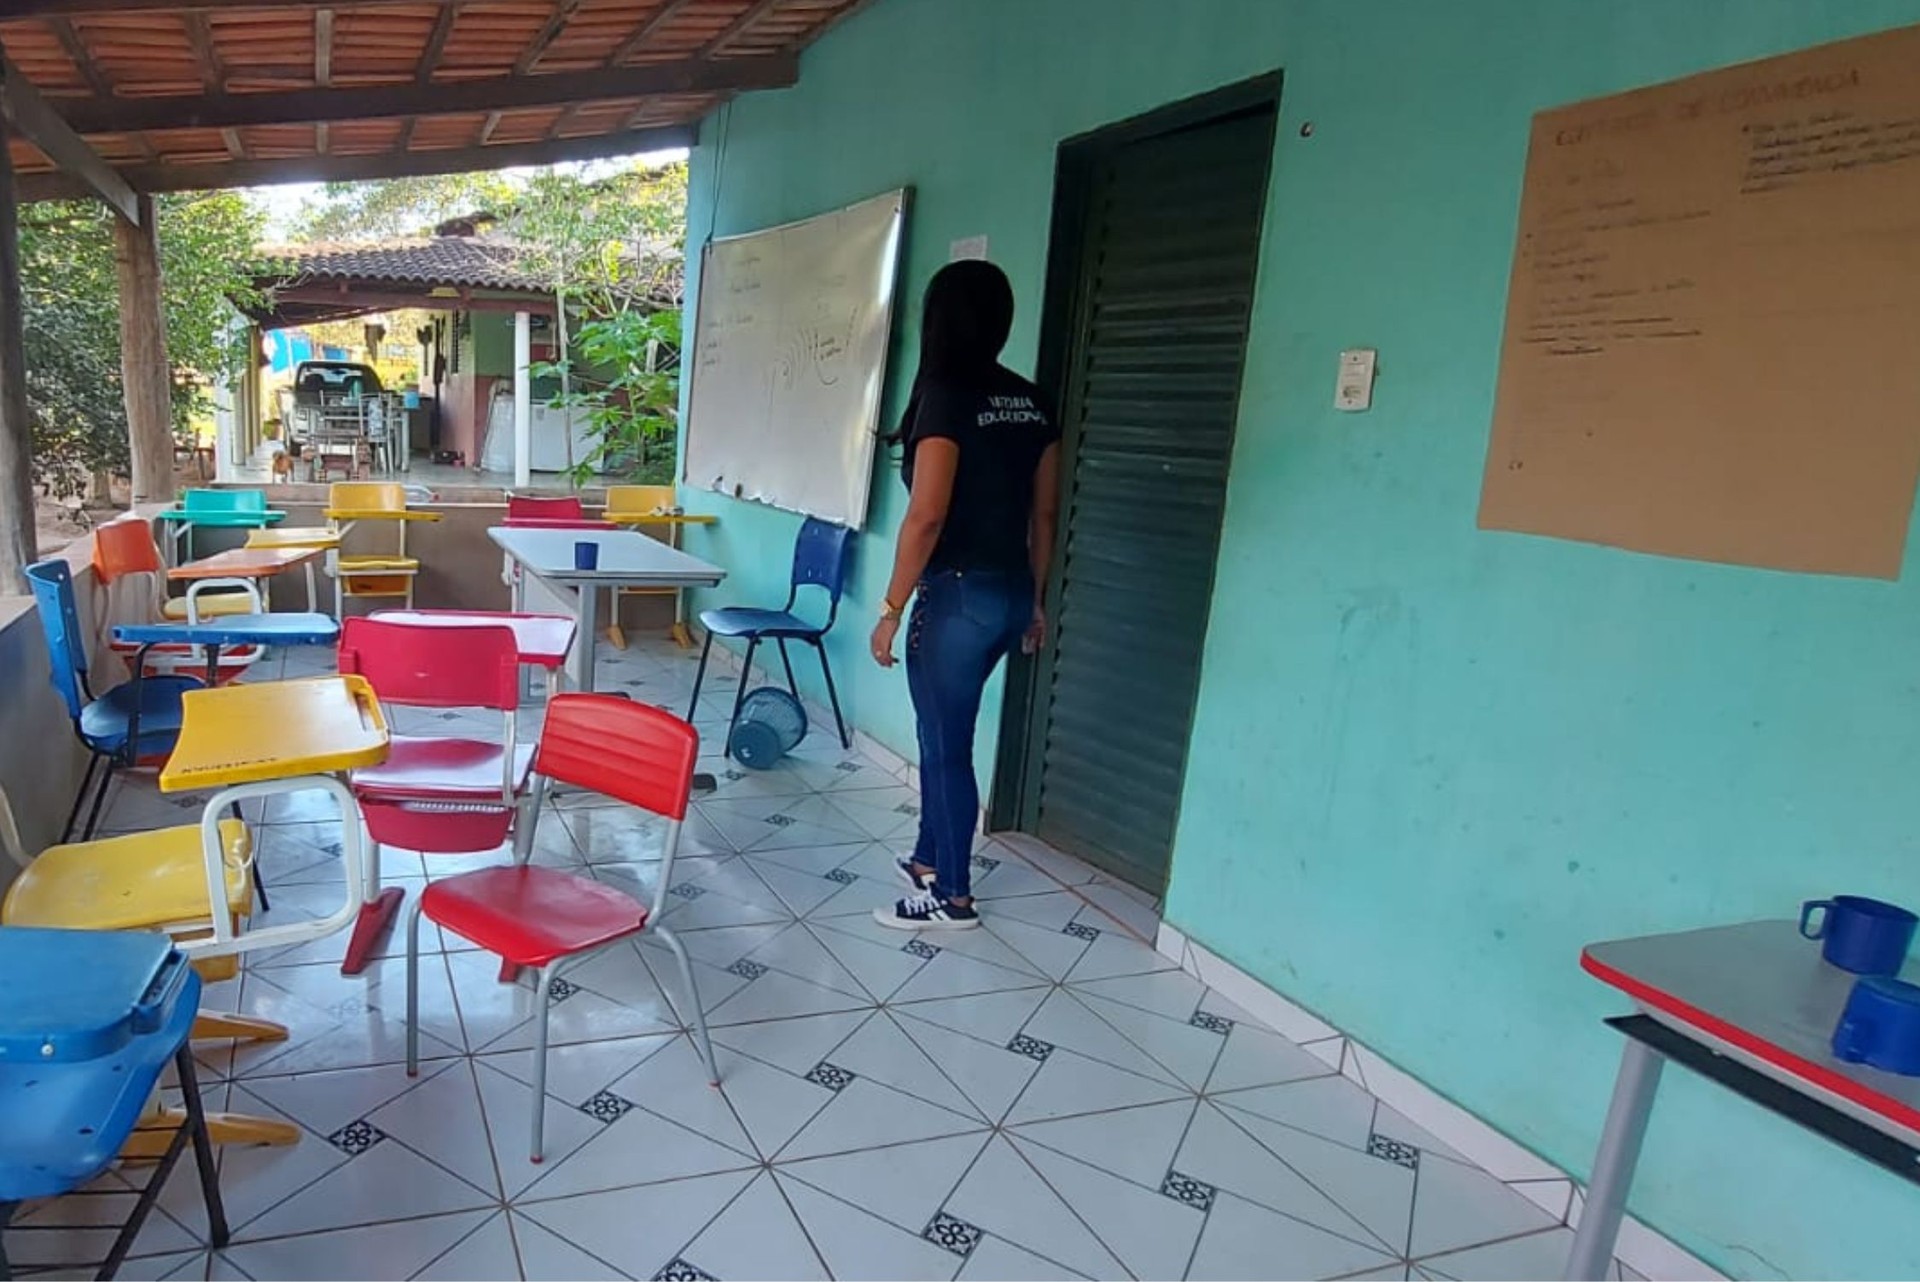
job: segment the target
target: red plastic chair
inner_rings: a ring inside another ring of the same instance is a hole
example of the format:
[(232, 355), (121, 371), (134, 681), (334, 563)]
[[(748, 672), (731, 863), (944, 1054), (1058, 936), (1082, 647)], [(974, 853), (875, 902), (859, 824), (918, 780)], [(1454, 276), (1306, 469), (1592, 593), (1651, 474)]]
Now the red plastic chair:
[(571, 528), (605, 530), (614, 528), (608, 521), (586, 516), (583, 501), (577, 496), (509, 495), (505, 526), (513, 527)]
[[(530, 849), (535, 804), (528, 787), (535, 747), (516, 743), (516, 717), (519, 701), (519, 654), (512, 629), (499, 623), (447, 628), (351, 616), (343, 625), (338, 656), (339, 672), (365, 676), (385, 705), (439, 708), (491, 708), (504, 715), (501, 740), (392, 734), (388, 758), (380, 765), (354, 770), (348, 780), (363, 812), (370, 837), (369, 868), (377, 875), (379, 846), (386, 844), (427, 853), (462, 854), (493, 850), (513, 832), (517, 851)], [(397, 909), (404, 892), (391, 886), (363, 909), (348, 946), (343, 974), (358, 974)]]
[[(688, 955), (673, 933), (650, 921), (649, 907), (610, 885), (568, 872), (526, 864), (526, 850), (517, 844), (514, 865), (454, 875), (429, 885), (410, 911), (407, 932), (407, 1072), (418, 1072), (418, 940), (421, 915), (503, 959), (506, 968), (532, 968), (536, 1010), (531, 1161), (542, 1161), (550, 982), (562, 968), (648, 928), (660, 936), (676, 957), (699, 1046), (713, 1086), (720, 1080)], [(690, 725), (663, 710), (612, 695), (565, 692), (551, 701), (536, 756), (536, 810), (551, 780), (593, 790), (669, 819), (658, 885), (669, 887), (691, 787), (699, 737)]]

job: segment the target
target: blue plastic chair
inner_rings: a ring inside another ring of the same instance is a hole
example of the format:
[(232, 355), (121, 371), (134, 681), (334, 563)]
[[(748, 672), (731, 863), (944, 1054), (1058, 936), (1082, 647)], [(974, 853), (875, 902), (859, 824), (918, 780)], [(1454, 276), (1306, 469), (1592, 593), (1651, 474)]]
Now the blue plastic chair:
[(186, 691), (203, 688), (199, 679), (181, 675), (143, 676), (137, 667), (128, 681), (96, 696), (89, 686), (85, 636), (78, 621), (71, 572), (65, 561), (55, 559), (35, 563), (26, 570), (50, 654), (51, 683), (65, 703), (77, 736), (93, 755), (63, 832), (63, 841), (69, 837), (102, 760), (107, 764), (94, 796), (82, 839), (91, 839), (114, 772), (149, 757), (164, 756), (174, 748), (182, 723), (182, 697)]
[[(21, 1203), (71, 1192), (88, 1183), (113, 1163), (139, 1123), (163, 1069), (173, 1063), (186, 1112), (96, 1275), (113, 1278), (189, 1141), (194, 1145), (213, 1246), (225, 1245), (229, 1234), (189, 1043), (202, 981), (164, 934), (0, 927), (0, 1136), (0, 1232), (5, 1232)], [(70, 1226), (12, 1225), (14, 1234), (34, 1230), (71, 1234)], [(13, 1277), (0, 1243), (0, 1278)]]
[[(699, 617), (706, 636), (687, 719), (693, 721), (714, 637), (746, 638), (748, 643), (728, 732), (725, 755), (732, 755), (732, 740), (757, 646), (763, 639), (777, 642), (791, 693), (800, 698), (787, 647), (789, 640), (812, 645), (819, 657), (842, 748), (851, 746), (822, 638), (832, 629), (849, 570), (853, 541), (852, 530), (814, 518), (807, 518), (797, 535), (788, 601), (780, 610), (734, 607), (703, 611)], [(824, 624), (813, 624), (794, 613), (802, 587), (818, 587), (828, 596), (828, 612)]]

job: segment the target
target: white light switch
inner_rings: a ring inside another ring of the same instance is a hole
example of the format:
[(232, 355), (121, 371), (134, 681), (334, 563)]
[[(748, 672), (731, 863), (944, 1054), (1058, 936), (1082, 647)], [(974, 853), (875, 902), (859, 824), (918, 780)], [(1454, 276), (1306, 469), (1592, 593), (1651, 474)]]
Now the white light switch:
[(1354, 412), (1367, 410), (1370, 406), (1377, 354), (1375, 349), (1349, 349), (1341, 353), (1334, 406), (1337, 410)]
[(985, 260), (988, 256), (988, 238), (984, 234), (953, 240), (950, 244), (949, 261), (958, 261), (966, 259)]

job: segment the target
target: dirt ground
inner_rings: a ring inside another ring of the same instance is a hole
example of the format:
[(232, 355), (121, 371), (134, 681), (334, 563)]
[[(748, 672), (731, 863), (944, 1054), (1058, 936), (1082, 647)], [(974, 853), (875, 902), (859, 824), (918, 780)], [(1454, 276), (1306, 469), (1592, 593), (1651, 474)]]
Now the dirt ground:
[[(41, 496), (36, 500), (36, 528), (39, 555), (45, 556), (60, 551), (87, 533), (95, 526), (112, 519), (130, 505), (130, 486), (126, 478), (115, 478), (111, 485), (111, 502), (94, 501), (83, 506), (74, 501), (61, 501)], [(175, 468), (176, 491), (207, 484), (194, 468), (190, 465)]]

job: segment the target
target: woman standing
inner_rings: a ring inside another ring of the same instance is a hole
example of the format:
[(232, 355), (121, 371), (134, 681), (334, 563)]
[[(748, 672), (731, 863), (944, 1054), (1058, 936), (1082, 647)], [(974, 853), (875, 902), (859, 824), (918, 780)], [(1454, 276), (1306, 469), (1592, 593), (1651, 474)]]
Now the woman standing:
[(905, 929), (975, 927), (979, 922), (970, 885), (972, 841), (978, 822), (979, 792), (973, 769), (974, 733), (984, 687), (995, 667), (1017, 645), (1032, 654), (1046, 633), (1041, 595), (1052, 553), (1057, 509), (1059, 431), (1040, 406), (1035, 385), (997, 362), (1012, 323), (1014, 299), (1005, 273), (988, 262), (967, 260), (946, 265), (931, 280), (923, 301), (920, 364), (896, 440), (904, 446), (902, 473), (911, 495), (898, 535), (893, 571), (871, 643), (873, 657), (882, 667), (893, 667), (896, 635), (909, 599), (916, 591), (906, 645), (907, 678), (917, 723), (922, 793), (919, 835), (913, 854), (896, 862), (902, 876), (918, 892), (874, 913), (880, 923)]

